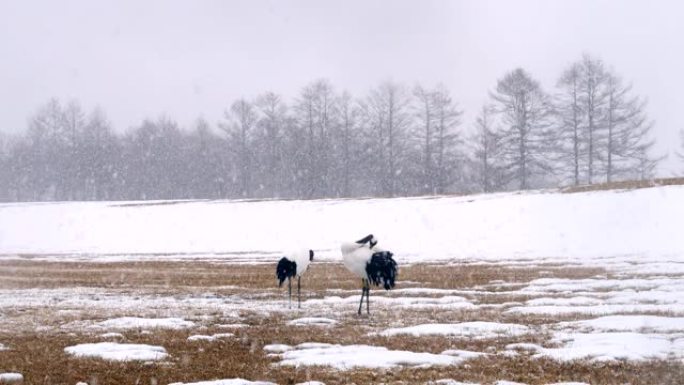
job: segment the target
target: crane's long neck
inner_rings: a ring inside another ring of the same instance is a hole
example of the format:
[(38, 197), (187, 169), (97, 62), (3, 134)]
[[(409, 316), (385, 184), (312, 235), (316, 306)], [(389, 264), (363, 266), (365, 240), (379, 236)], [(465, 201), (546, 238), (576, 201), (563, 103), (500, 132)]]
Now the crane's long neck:
[(348, 243), (343, 243), (341, 246), (341, 250), (344, 256), (345, 255), (350, 254), (359, 249), (364, 247), (368, 248), (369, 246), (366, 244), (360, 244), (355, 242), (352, 242)]

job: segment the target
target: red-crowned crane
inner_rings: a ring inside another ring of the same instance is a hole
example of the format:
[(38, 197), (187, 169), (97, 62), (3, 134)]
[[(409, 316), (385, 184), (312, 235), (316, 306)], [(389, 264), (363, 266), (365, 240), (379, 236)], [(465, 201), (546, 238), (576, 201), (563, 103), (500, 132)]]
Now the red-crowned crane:
[(342, 243), (341, 248), (344, 264), (351, 272), (362, 279), (362, 294), (358, 312), (360, 316), (364, 297), (366, 297), (367, 309), (367, 314), (370, 314), (369, 305), (369, 295), (371, 283), (377, 286), (382, 285), (385, 290), (389, 290), (395, 286), (395, 281), (398, 270), (397, 264), (393, 258), (393, 253), (381, 249), (377, 247), (377, 239), (371, 234), (355, 242)]
[(313, 260), (314, 256), (313, 250), (302, 250), (281, 258), (276, 267), (276, 275), (279, 281), (279, 287), (282, 287), (282, 285), (287, 278), (288, 282), (289, 307), (291, 308), (292, 292), (292, 278), (297, 276), (297, 287), (298, 307), (301, 308), (301, 299), (300, 295), (301, 283), (301, 277), (306, 271)]

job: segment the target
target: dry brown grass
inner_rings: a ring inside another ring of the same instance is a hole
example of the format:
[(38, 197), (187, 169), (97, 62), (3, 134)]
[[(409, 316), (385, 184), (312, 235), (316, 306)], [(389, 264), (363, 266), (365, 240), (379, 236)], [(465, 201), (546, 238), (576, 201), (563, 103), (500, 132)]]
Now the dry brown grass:
[[(298, 327), (285, 325), (288, 319), (306, 314), (294, 311), (264, 315), (257, 311), (243, 311), (241, 322), (249, 324), (248, 328), (226, 330), (216, 325), (232, 321), (207, 308), (202, 323), (206, 328), (174, 331), (161, 330), (145, 333), (135, 330), (123, 332), (125, 342), (163, 345), (170, 354), (170, 359), (156, 363), (116, 363), (93, 359), (77, 359), (66, 355), (62, 349), (73, 344), (102, 341), (97, 335), (88, 331), (38, 331), (33, 328), (7, 328), (10, 320), (37, 319), (36, 324), (56, 326), (72, 321), (71, 316), (62, 314), (51, 308), (37, 309), (20, 307), (2, 310), (0, 341), (12, 349), (0, 353), (0, 371), (23, 372), (26, 384), (74, 384), (83, 380), (92, 385), (119, 384), (163, 384), (238, 377), (287, 384), (315, 380), (331, 384), (419, 384), (442, 378), (487, 384), (500, 380), (519, 381), (532, 385), (564, 381), (582, 381), (593, 384), (684, 384), (684, 365), (676, 362), (664, 362), (596, 364), (583, 361), (568, 363), (533, 359), (528, 356), (507, 357), (496, 355), (469, 361), (464, 365), (447, 367), (339, 371), (324, 367), (294, 368), (275, 365), (278, 361), (265, 355), (262, 346), (273, 343), (296, 344), (313, 341), (340, 344), (367, 344), (396, 349), (438, 353), (448, 348), (500, 353), (506, 344), (521, 341), (513, 338), (486, 339), (398, 336), (388, 338), (368, 333), (388, 327), (426, 322), (458, 322), (480, 320), (525, 323), (532, 326), (560, 320), (558, 317), (504, 315), (496, 308), (485, 310), (420, 310), (405, 308), (390, 312), (377, 309), (370, 318), (359, 318), (352, 312), (334, 315), (343, 322), (334, 327)], [(53, 263), (30, 261), (1, 261), (0, 266), (0, 287), (5, 289), (84, 287), (173, 295), (210, 292), (222, 295), (238, 295), (283, 299), (283, 289), (276, 288), (272, 265), (235, 265), (199, 262)], [(403, 287), (417, 286), (468, 290), (497, 281), (524, 283), (540, 277), (585, 278), (607, 273), (601, 269), (573, 268), (551, 265), (534, 268), (470, 265), (412, 265), (401, 268), (400, 276)], [(315, 263), (304, 280), (304, 294), (309, 298), (324, 297), (327, 290), (358, 290), (358, 281), (338, 263)], [(493, 287), (490, 293), (466, 295), (469, 299), (493, 304), (526, 300), (524, 296), (499, 295)], [(211, 334), (232, 331), (237, 336), (212, 342), (191, 342), (186, 339), (191, 334)], [(524, 341), (543, 345), (548, 337), (542, 334), (524, 336)], [(93, 312), (88, 319), (101, 319), (115, 315)], [(151, 309), (140, 309), (139, 315), (150, 314)]]
[(684, 177), (679, 177), (677, 178), (658, 178), (649, 180), (633, 181), (625, 181), (606, 183), (595, 184), (591, 185), (573, 186), (566, 187), (560, 190), (565, 193), (571, 193), (593, 191), (598, 191), (620, 189), (635, 189), (674, 185), (684, 185)]

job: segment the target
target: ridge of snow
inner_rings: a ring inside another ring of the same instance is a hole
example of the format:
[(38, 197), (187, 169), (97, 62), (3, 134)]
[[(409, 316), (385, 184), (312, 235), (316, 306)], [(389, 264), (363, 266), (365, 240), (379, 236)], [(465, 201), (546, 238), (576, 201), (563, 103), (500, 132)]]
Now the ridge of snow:
[(206, 381), (187, 383), (183, 383), (179, 382), (168, 384), (171, 385), (278, 385), (272, 382), (258, 381), (251, 381), (239, 378), (233, 379), (226, 379)]
[(450, 324), (422, 324), (408, 327), (387, 329), (379, 333), (381, 336), (391, 336), (405, 334), (416, 336), (429, 335), (443, 335), (459, 337), (476, 338), (493, 338), (503, 336), (516, 336), (529, 333), (530, 329), (526, 326), (517, 324), (506, 324), (502, 323), (477, 321), (475, 322), (469, 322)]
[(180, 318), (151, 318), (129, 317), (121, 317), (98, 322), (93, 326), (116, 329), (150, 329), (155, 328), (178, 329), (186, 328), (195, 326), (195, 323), (191, 321), (187, 321)]

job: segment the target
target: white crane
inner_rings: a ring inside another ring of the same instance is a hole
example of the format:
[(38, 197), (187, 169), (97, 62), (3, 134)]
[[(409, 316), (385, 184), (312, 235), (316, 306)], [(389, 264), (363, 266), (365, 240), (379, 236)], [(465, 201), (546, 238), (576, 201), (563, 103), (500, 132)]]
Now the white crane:
[(314, 256), (313, 250), (303, 250), (292, 253), (280, 259), (276, 268), (276, 275), (279, 281), (279, 287), (282, 287), (282, 285), (287, 278), (288, 282), (289, 307), (291, 308), (292, 294), (292, 278), (297, 276), (297, 287), (298, 307), (301, 308), (301, 299), (300, 295), (301, 285), (301, 277), (306, 271), (313, 260)]
[(389, 290), (395, 286), (395, 281), (397, 274), (397, 265), (393, 258), (393, 253), (381, 249), (377, 247), (377, 239), (371, 234), (355, 242), (347, 243), (342, 243), (341, 248), (344, 264), (351, 272), (362, 279), (362, 294), (358, 312), (360, 316), (364, 297), (366, 297), (367, 309), (367, 314), (369, 314), (369, 300), (370, 284), (372, 283), (377, 286), (382, 285), (385, 290)]

